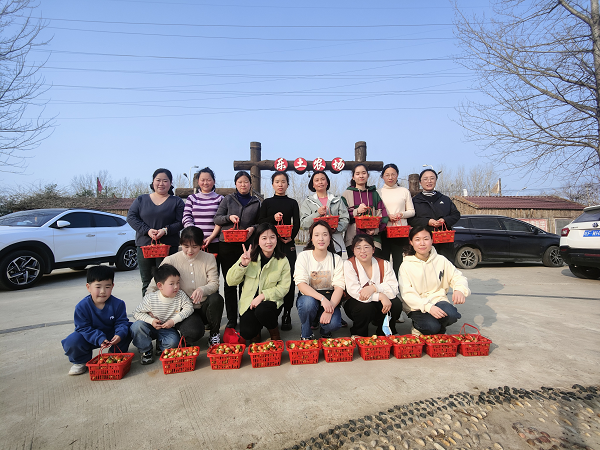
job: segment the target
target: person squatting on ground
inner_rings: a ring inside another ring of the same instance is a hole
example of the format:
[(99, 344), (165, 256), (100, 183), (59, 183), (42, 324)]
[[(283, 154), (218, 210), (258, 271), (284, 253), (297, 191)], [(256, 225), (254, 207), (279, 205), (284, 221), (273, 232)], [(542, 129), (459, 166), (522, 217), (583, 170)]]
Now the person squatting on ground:
[[(194, 225), (183, 229), (180, 238), (181, 251), (164, 259), (162, 264), (169, 264), (175, 267), (180, 273), (180, 289), (192, 300), (194, 307), (194, 313), (175, 326), (188, 343), (194, 343), (204, 336), (206, 324), (210, 329), (209, 345), (220, 344), (220, 335), (219, 331), (224, 307), (223, 297), (219, 293), (219, 275), (216, 260), (213, 254), (202, 250), (205, 241), (203, 231)], [(148, 292), (154, 292), (158, 290), (155, 280), (152, 281), (148, 288)]]
[(352, 247), (355, 256), (344, 262), (344, 273), (346, 290), (350, 298), (344, 303), (344, 310), (353, 323), (350, 329), (352, 335), (365, 337), (371, 335), (368, 330), (370, 322), (377, 326), (375, 334), (379, 336), (383, 335), (382, 325), (386, 314), (391, 314), (390, 327), (392, 334), (396, 334), (395, 324), (402, 312), (402, 302), (397, 296), (399, 292), (398, 281), (394, 273), (391, 263), (382, 259), (374, 257), (375, 248), (373, 238), (368, 235), (358, 235), (353, 238)]
[(285, 225), (293, 225), (292, 229), (291, 236), (286, 238), (280, 238), (282, 244), (282, 248), (290, 264), (291, 274), (292, 279), (289, 291), (284, 298), (283, 311), (283, 315), (281, 321), (281, 331), (288, 331), (292, 329), (291, 318), (291, 310), (293, 306), (295, 291), (295, 285), (293, 281), (294, 269), (296, 258), (296, 252), (295, 239), (298, 233), (300, 226), (300, 218), (299, 207), (297, 201), (287, 196), (286, 192), (289, 185), (289, 176), (284, 172), (275, 172), (271, 178), (274, 191), (274, 196), (263, 201), (261, 205), (258, 222), (263, 223), (267, 222), (275, 225), (281, 222)]
[[(243, 247), (248, 248), (252, 241), (255, 228), (258, 221), (260, 206), (260, 200), (251, 193), (251, 175), (244, 171), (239, 171), (234, 177), (236, 191), (226, 196), (221, 202), (214, 217), (214, 224), (221, 226), (221, 233), (219, 237), (219, 259), (224, 279), (224, 292), (226, 313), (228, 321), (226, 327), (233, 328), (237, 327), (238, 311), (238, 288), (229, 284), (226, 276), (230, 268), (234, 266), (244, 252)], [(224, 242), (223, 231), (233, 228), (236, 223), (241, 231), (246, 228), (248, 232), (245, 243), (237, 242)]]
[(85, 373), (87, 369), (85, 364), (92, 359), (92, 351), (97, 348), (106, 349), (110, 347), (109, 352), (122, 352), (127, 352), (131, 341), (130, 324), (127, 316), (125, 303), (111, 294), (114, 287), (114, 271), (112, 267), (99, 265), (88, 268), (86, 288), (90, 294), (83, 299), (76, 305), (74, 316), (75, 331), (61, 342), (65, 353), (73, 365), (69, 371), (69, 375), (79, 375)]
[(311, 225), (309, 229), (309, 241), (306, 245), (304, 251), (299, 254), (296, 263), (294, 279), (299, 291), (297, 302), (297, 308), (301, 323), (301, 339), (314, 339), (311, 329), (311, 324), (316, 318), (320, 326), (320, 333), (323, 338), (331, 337), (333, 332), (342, 327), (340, 304), (345, 286), (343, 264), (342, 258), (336, 254), (333, 246), (332, 231), (327, 222), (319, 220)]
[[(416, 226), (409, 232), (409, 241), (410, 247), (400, 268), (399, 282), (401, 295), (405, 305), (405, 310), (413, 322), (413, 334), (419, 335), (444, 334), (448, 326), (454, 324), (461, 316), (455, 305), (464, 303), (466, 297), (470, 295), (467, 279), (443, 256), (438, 254), (433, 246), (432, 234), (430, 230), (421, 226)], [(446, 298), (450, 286), (453, 290), (452, 303)]]
[(239, 303), (240, 327), (240, 335), (248, 341), (260, 342), (261, 328), (266, 327), (270, 335), (271, 340), (280, 340), (278, 321), (279, 309), (283, 304), (284, 298), (290, 288), (291, 275), (289, 262), (281, 248), (277, 231), (274, 225), (269, 223), (263, 223), (257, 226), (253, 242), (247, 249), (243, 243), (243, 252), (237, 263), (232, 266), (227, 273), (226, 278), (229, 285), (234, 287), (243, 283), (242, 292)]
[(164, 264), (154, 270), (154, 278), (158, 291), (152, 292), (147, 292), (142, 302), (133, 312), (133, 316), (136, 321), (131, 326), (132, 341), (141, 354), (141, 365), (154, 363), (152, 340), (156, 339), (156, 351), (158, 355), (165, 349), (178, 347), (180, 336), (175, 326), (191, 315), (195, 311), (192, 302), (185, 292), (180, 289), (180, 273), (175, 267), (169, 264)]

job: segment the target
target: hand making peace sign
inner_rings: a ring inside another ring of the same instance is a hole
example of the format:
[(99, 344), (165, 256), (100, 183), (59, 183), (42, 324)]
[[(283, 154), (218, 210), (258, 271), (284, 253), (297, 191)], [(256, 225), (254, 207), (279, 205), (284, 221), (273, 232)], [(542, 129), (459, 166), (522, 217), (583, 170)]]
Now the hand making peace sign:
[(244, 266), (248, 266), (251, 261), (251, 253), (252, 245), (249, 245), (248, 249), (246, 249), (245, 244), (242, 244), (243, 249), (243, 253), (241, 257), (241, 264)]

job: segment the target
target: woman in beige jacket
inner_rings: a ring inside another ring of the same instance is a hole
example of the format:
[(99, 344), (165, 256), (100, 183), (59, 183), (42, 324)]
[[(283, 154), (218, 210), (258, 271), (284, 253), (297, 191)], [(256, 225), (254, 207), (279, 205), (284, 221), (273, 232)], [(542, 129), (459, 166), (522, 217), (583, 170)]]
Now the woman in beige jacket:
[[(400, 268), (399, 285), (406, 312), (413, 322), (413, 334), (444, 334), (448, 326), (454, 323), (462, 317), (454, 305), (462, 304), (470, 293), (467, 280), (444, 256), (438, 254), (433, 246), (432, 231), (420, 226), (411, 229), (409, 236), (410, 249)], [(451, 286), (453, 290), (452, 303), (448, 300), (447, 294)]]

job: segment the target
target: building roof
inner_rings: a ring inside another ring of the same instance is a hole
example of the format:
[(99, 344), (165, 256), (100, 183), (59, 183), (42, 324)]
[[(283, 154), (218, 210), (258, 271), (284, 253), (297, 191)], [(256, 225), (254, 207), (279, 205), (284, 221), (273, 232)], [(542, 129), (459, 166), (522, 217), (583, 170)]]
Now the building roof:
[(453, 200), (470, 206), (477, 209), (535, 209), (558, 210), (582, 210), (585, 206), (579, 203), (555, 196), (468, 196), (464, 197), (460, 196), (454, 196)]

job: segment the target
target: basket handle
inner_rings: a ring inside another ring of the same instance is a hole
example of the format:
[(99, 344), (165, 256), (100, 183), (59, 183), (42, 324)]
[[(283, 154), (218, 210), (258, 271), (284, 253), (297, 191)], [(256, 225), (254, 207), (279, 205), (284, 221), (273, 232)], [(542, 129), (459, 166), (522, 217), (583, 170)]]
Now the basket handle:
[(285, 225), (283, 221), (284, 220), (279, 220), (281, 221), (277, 221), (277, 226), (284, 225)]
[(441, 227), (435, 227), (435, 231), (449, 231), (448, 227), (446, 226), (445, 222), (443, 222)]
[(187, 343), (185, 338), (186, 337), (182, 335), (181, 337), (177, 348), (182, 348), (182, 340), (184, 344), (184, 347), (187, 347)]
[(151, 241), (151, 245), (160, 245), (160, 240), (158, 239), (152, 238)]
[[(102, 365), (101, 361), (102, 359), (101, 357), (104, 349), (101, 347), (100, 346), (98, 357), (99, 355), (98, 363), (100, 367)], [(116, 349), (120, 352), (118, 353), (123, 353), (121, 349), (116, 344), (113, 346), (110, 347), (116, 347)], [(104, 364), (104, 365), (108, 366), (108, 363)]]
[(465, 327), (468, 326), (476, 330), (478, 335), (481, 336), (480, 330), (477, 327), (467, 323), (466, 323), (462, 325), (460, 332), (461, 335), (464, 335), (469, 334), (466, 331)]
[(232, 230), (239, 230), (239, 220), (237, 223), (236, 221), (231, 229)]

